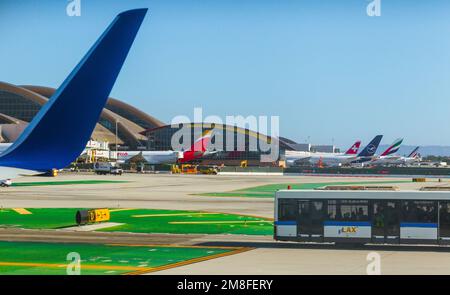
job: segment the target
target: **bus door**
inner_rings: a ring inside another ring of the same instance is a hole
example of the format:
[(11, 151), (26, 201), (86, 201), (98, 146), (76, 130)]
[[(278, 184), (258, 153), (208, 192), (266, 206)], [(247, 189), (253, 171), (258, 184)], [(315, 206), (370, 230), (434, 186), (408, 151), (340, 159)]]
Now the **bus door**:
[(298, 207), (299, 209), (298, 214), (297, 227), (298, 237), (303, 240), (312, 241), (322, 241), (323, 237), (323, 224), (326, 215), (325, 210), (324, 201), (320, 200), (316, 201), (304, 200), (299, 200)]
[(440, 242), (446, 244), (450, 244), (450, 201), (439, 201), (439, 234)]
[(372, 204), (373, 211), (372, 220), (372, 238), (373, 242), (384, 243), (400, 243), (400, 210), (400, 205), (398, 201), (384, 200), (375, 200)]
[(438, 202), (430, 200), (402, 200), (402, 210), (400, 234), (402, 242), (409, 243), (438, 243), (438, 217), (439, 213), (438, 206)]

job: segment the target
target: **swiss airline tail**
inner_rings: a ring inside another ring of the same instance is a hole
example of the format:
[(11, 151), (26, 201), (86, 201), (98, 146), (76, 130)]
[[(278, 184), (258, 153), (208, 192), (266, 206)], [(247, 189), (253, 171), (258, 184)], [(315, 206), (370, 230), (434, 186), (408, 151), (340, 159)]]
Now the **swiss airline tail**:
[(360, 147), (361, 141), (357, 141), (344, 153), (347, 155), (355, 155), (357, 154)]

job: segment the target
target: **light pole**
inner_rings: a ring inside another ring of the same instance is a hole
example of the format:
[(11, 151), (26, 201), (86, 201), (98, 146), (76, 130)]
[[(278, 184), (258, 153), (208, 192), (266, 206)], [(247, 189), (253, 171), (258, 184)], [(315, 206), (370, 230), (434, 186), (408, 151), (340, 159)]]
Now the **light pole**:
[(120, 120), (116, 119), (115, 124), (115, 144), (116, 158), (116, 162), (118, 159), (118, 125), (119, 121)]

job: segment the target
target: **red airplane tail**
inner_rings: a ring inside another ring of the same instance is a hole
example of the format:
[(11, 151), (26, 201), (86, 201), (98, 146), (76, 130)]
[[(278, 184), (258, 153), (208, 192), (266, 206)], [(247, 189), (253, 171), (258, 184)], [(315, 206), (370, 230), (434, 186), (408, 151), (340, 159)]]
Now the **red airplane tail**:
[(191, 148), (184, 152), (183, 153), (183, 158), (179, 158), (179, 162), (188, 162), (196, 159), (200, 157), (206, 152), (209, 145), (210, 144), (212, 135), (212, 130), (207, 130), (209, 131), (205, 131), (201, 137), (195, 141)]
[(357, 154), (360, 147), (361, 141), (357, 141), (344, 153), (347, 155), (355, 155)]

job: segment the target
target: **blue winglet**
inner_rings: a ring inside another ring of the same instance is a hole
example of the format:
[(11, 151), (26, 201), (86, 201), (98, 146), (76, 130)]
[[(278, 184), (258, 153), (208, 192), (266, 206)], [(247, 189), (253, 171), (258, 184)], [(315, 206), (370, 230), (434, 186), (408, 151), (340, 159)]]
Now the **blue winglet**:
[(91, 135), (118, 75), (148, 9), (136, 9), (123, 12), (118, 15), (50, 99), (41, 109), (16, 141), (5, 153), (0, 156), (0, 166), (4, 166), (41, 171), (46, 171), (65, 167), (80, 155)]

